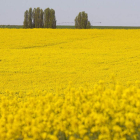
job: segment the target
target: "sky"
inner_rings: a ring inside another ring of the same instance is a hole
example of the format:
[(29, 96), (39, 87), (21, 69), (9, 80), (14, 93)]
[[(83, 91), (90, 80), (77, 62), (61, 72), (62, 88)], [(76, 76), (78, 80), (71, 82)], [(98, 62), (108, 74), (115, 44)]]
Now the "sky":
[(88, 14), (88, 19), (94, 27), (95, 26), (140, 26), (140, 0), (0, 0), (0, 25), (23, 25), (24, 16), (24, 12), (30, 8), (30, 7), (35, 8), (39, 7), (43, 9), (43, 10), (49, 7), (50, 8), (54, 9), (56, 14), (57, 25), (74, 25), (74, 20), (78, 13), (84, 11)]

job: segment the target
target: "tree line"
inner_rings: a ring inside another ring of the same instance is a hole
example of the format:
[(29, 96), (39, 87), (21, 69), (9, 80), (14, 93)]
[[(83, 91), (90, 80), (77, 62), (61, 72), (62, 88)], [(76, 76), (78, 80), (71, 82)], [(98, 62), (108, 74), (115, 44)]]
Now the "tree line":
[[(33, 8), (29, 8), (29, 10), (26, 10), (24, 14), (24, 17), (23, 28), (56, 28), (56, 23), (55, 10), (53, 9), (47, 8), (43, 11), (40, 7), (39, 7), (32, 9)], [(91, 24), (89, 20), (88, 22), (88, 14), (84, 11), (82, 12), (78, 12), (80, 13), (76, 16), (75, 21), (75, 28), (80, 29), (87, 29), (91, 28)]]
[(56, 28), (56, 24), (55, 11), (52, 9), (48, 8), (43, 11), (43, 10), (38, 7), (39, 8), (34, 8), (32, 11), (32, 8), (29, 8), (29, 10), (26, 10), (24, 14), (24, 17), (23, 28)]

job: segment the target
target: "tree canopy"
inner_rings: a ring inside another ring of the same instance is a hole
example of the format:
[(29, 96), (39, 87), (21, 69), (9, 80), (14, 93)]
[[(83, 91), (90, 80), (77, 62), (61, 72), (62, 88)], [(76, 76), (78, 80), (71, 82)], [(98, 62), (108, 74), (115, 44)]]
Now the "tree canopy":
[(32, 8), (29, 8), (29, 10), (26, 10), (24, 14), (24, 18), (23, 27), (26, 28), (56, 28), (56, 22), (55, 11), (52, 9), (48, 8), (43, 11), (40, 7), (36, 7), (38, 8), (34, 8), (32, 11)]
[(87, 29), (91, 28), (90, 20), (89, 22), (88, 19), (88, 15), (89, 14), (85, 13), (85, 11), (81, 12), (78, 12), (80, 13), (76, 16), (75, 21), (75, 28), (80, 29)]

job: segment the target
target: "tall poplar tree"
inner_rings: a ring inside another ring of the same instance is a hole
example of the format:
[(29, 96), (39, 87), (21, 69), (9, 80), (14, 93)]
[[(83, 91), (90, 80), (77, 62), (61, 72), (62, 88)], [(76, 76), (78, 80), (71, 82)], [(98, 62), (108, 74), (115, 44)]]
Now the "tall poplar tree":
[(42, 8), (41, 10), (39, 6), (36, 10), (35, 8), (35, 28), (43, 28), (43, 11)]
[(40, 16), (40, 8), (38, 7), (35, 11), (35, 28), (39, 28), (39, 24)]
[(29, 13), (27, 9), (24, 14), (24, 17), (23, 28), (28, 28), (29, 22), (28, 21)]
[(49, 28), (49, 24), (50, 14), (50, 9), (48, 8), (44, 10), (44, 28)]
[(56, 28), (56, 23), (55, 12), (52, 8), (50, 11), (50, 27), (52, 28)]
[(48, 8), (44, 10), (44, 27), (47, 28), (56, 28), (56, 24), (55, 11), (52, 9)]
[(29, 8), (29, 12), (28, 21), (28, 27), (31, 28), (33, 27), (32, 20), (33, 15), (32, 10), (32, 8)]
[(32, 27), (35, 28), (35, 14), (36, 8), (34, 8), (32, 14), (32, 19), (33, 17), (32, 22)]
[(75, 19), (75, 28), (82, 29), (89, 29), (91, 26), (90, 21), (88, 21), (88, 14), (83, 11), (82, 13), (81, 11)]
[(40, 11), (40, 28), (43, 28), (44, 26), (43, 21), (43, 17), (44, 13), (42, 9)]

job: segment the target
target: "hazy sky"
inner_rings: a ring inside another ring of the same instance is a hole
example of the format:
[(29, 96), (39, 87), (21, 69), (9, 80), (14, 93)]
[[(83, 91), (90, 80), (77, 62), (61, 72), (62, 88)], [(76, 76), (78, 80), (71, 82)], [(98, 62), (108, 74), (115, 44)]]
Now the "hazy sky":
[(52, 8), (55, 10), (56, 14), (57, 25), (66, 25), (71, 24), (69, 25), (74, 25), (74, 20), (78, 13), (84, 10), (87, 14), (88, 12), (89, 21), (91, 21), (91, 24), (97, 26), (140, 26), (140, 0), (0, 0), (0, 24), (3, 25), (3, 24), (10, 25), (22, 25), (23, 23), (25, 10), (27, 10), (31, 7), (34, 8), (39, 7), (43, 9), (48, 8)]

